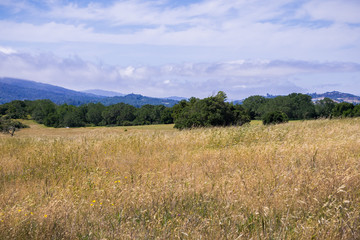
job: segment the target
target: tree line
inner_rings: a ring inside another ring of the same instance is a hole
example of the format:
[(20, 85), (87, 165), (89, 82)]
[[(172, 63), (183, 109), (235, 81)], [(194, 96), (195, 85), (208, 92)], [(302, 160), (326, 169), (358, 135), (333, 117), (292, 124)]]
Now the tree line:
[(96, 126), (126, 126), (135, 125), (158, 124), (165, 124), (174, 122), (171, 116), (171, 109), (161, 105), (145, 105), (139, 108), (133, 106), (128, 104), (122, 103), (106, 106), (100, 103), (92, 103), (76, 106), (66, 104), (58, 105), (49, 100), (22, 101), (16, 100), (6, 104), (0, 105), (0, 116), (2, 115), (12, 119), (32, 119), (39, 123), (49, 127), (73, 127)]
[(219, 126), (240, 126), (248, 122), (253, 119), (262, 119), (264, 124), (280, 123), (289, 120), (295, 120), (340, 117), (356, 117), (360, 116), (360, 106), (345, 102), (337, 103), (328, 98), (313, 103), (311, 97), (307, 95), (298, 93), (293, 93), (286, 96), (279, 96), (272, 98), (266, 98), (262, 96), (252, 96), (245, 99), (242, 104), (234, 104), (226, 101), (227, 97), (225, 93), (220, 91), (217, 95), (202, 99), (193, 97), (188, 100), (182, 100), (172, 107), (166, 107), (162, 105), (145, 105), (137, 108), (128, 104), (122, 103), (106, 106), (100, 103), (90, 103), (79, 106), (75, 106), (66, 104), (58, 105), (49, 100), (22, 101), (18, 100), (0, 105), (0, 127), (9, 122), (8, 119), (32, 119), (39, 123), (49, 127), (73, 127), (96, 126), (124, 126), (158, 124), (169, 124), (174, 123), (175, 128), (182, 129), (198, 127)]
[(216, 95), (203, 99), (192, 98), (188, 101), (184, 100), (172, 107), (166, 107), (162, 105), (145, 105), (138, 108), (128, 104), (122, 103), (106, 106), (100, 103), (90, 103), (79, 106), (75, 106), (66, 104), (58, 105), (49, 100), (22, 101), (17, 100), (0, 105), (0, 115), (9, 119), (32, 119), (39, 123), (49, 127), (73, 127), (96, 126), (126, 126), (139, 125), (162, 124), (168, 124), (175, 123), (175, 128), (181, 129), (197, 127), (218, 126), (241, 125), (250, 121), (247, 111), (240, 105), (236, 105), (226, 102), (226, 93), (220, 92)]
[(360, 117), (360, 105), (355, 105), (351, 103), (344, 102), (338, 103), (329, 98), (325, 98), (314, 103), (309, 95), (297, 93), (293, 93), (286, 96), (279, 96), (272, 98), (266, 98), (258, 95), (249, 97), (244, 100), (242, 105), (248, 112), (252, 120), (253, 119), (263, 119), (271, 113), (284, 113), (289, 120), (294, 120), (315, 119), (319, 118)]

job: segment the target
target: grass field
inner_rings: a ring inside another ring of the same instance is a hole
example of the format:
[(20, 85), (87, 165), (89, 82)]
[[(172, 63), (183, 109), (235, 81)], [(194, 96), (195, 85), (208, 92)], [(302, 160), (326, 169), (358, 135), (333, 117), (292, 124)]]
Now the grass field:
[(31, 128), (16, 132), (14, 137), (0, 134), (0, 239), (251, 239), (360, 239), (360, 119), (301, 121), (267, 127), (260, 124), (250, 124), (240, 127), (201, 129), (185, 131), (174, 130), (171, 125), (164, 125), (135, 127), (58, 129), (48, 128), (29, 122)]

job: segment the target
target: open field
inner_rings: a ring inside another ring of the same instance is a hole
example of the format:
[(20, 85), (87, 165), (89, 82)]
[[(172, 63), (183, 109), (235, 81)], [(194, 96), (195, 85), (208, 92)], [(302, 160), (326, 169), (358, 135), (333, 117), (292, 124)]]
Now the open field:
[(0, 239), (251, 239), (360, 239), (360, 118), (354, 119), (302, 121), (267, 127), (260, 124), (251, 124), (241, 127), (199, 129), (188, 131), (178, 131), (167, 125), (136, 127), (57, 129), (43, 127), (30, 122), (31, 128), (16, 132), (15, 137), (0, 134)]

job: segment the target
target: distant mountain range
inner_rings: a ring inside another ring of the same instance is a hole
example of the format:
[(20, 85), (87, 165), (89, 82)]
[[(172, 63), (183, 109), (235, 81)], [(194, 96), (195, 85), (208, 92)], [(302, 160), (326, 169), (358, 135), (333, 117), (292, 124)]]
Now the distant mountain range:
[(334, 92), (329, 92), (321, 94), (313, 93), (309, 94), (307, 94), (311, 96), (313, 101), (315, 102), (319, 100), (321, 100), (325, 98), (329, 98), (339, 103), (342, 102), (347, 102), (351, 103), (358, 104), (360, 103), (360, 97), (352, 94), (344, 93), (336, 91), (332, 91)]
[[(180, 101), (187, 98), (173, 96), (166, 98), (158, 98), (148, 97), (137, 94), (130, 94), (126, 95), (121, 93), (96, 89), (80, 92), (52, 85), (26, 80), (10, 78), (0, 78), (0, 105), (15, 100), (27, 100), (48, 99), (57, 104), (63, 104), (65, 103), (78, 106), (83, 104), (100, 102), (105, 105), (110, 105), (122, 102), (138, 107), (148, 104), (155, 105), (162, 105), (171, 107)], [(326, 97), (332, 99), (337, 102), (348, 102), (358, 104), (360, 103), (360, 97), (352, 94), (337, 92), (339, 91), (334, 91), (321, 94), (313, 93), (309, 94), (314, 102), (322, 99)], [(241, 104), (243, 100), (230, 100), (236, 104)], [(266, 98), (277, 97), (273, 95), (267, 95)]]
[(102, 96), (111, 97), (120, 96), (124, 96), (127, 94), (118, 93), (118, 92), (102, 90), (98, 89), (93, 89), (89, 90), (81, 91), (84, 93), (88, 93), (97, 95)]
[[(63, 104), (65, 103), (78, 106), (84, 104), (94, 102), (100, 102), (106, 105), (110, 105), (122, 102), (132, 105), (136, 107), (140, 107), (147, 104), (156, 105), (173, 106), (178, 102), (177, 100), (148, 97), (136, 94), (121, 95), (120, 93), (98, 90), (90, 90), (87, 92), (79, 92), (48, 84), (38, 83), (39, 82), (10, 78), (0, 78), (0, 105), (14, 100), (27, 100), (48, 99), (57, 104)], [(99, 95), (95, 93), (103, 94), (105, 95)]]
[[(357, 96), (352, 94), (339, 92), (337, 91), (331, 91), (333, 92), (328, 92), (320, 94), (316, 93), (309, 93), (305, 94), (308, 95), (312, 97), (312, 100), (314, 103), (325, 98), (329, 98), (338, 103), (342, 102), (346, 102), (356, 104), (360, 104), (360, 96)], [(235, 104), (242, 104), (242, 103), (245, 99), (241, 100), (230, 100)], [(267, 95), (263, 97), (268, 98), (274, 98), (280, 95), (275, 95), (267, 94)]]

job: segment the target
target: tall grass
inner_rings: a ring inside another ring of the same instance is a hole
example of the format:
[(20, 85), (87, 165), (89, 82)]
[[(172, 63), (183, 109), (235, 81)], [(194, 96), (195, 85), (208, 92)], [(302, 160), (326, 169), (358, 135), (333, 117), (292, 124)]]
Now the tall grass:
[(249, 239), (360, 239), (360, 119), (343, 119), (296, 122), (274, 126), (250, 125), (239, 127), (202, 129), (186, 131), (173, 130), (167, 126), (147, 128), (100, 128), (52, 129), (33, 126), (16, 133), (15, 137), (0, 136), (0, 239)]

